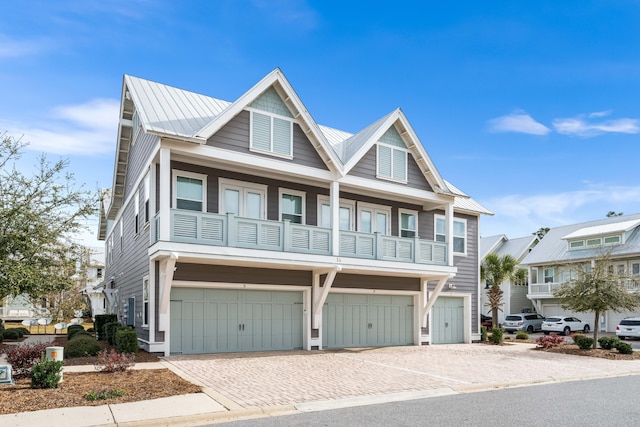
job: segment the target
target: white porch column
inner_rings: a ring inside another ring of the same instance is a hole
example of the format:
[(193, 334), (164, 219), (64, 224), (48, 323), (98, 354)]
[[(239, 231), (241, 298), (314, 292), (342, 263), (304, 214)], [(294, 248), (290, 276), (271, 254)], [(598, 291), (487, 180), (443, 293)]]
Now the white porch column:
[(445, 231), (447, 238), (447, 259), (449, 267), (454, 265), (453, 254), (453, 217), (454, 219), (453, 203), (446, 206), (445, 211)]
[(151, 225), (149, 236), (150, 240), (150, 245), (153, 245), (156, 241), (156, 236), (159, 236), (159, 230), (155, 230), (157, 225), (155, 220), (156, 214), (156, 192), (157, 172), (156, 163), (152, 162), (150, 166), (149, 177), (149, 194), (147, 195), (149, 199), (149, 205), (148, 209), (149, 221)]
[(159, 299), (159, 316), (158, 329), (161, 331), (168, 331), (170, 326), (169, 309), (170, 298), (172, 282), (175, 269), (175, 265), (179, 257), (177, 253), (172, 252), (170, 256), (160, 261), (159, 276), (159, 288), (160, 292)]
[(340, 212), (339, 199), (339, 181), (332, 181), (330, 187), (330, 200), (331, 216), (332, 238), (332, 256), (339, 256), (340, 250), (340, 225), (339, 216)]
[(159, 241), (170, 241), (170, 202), (171, 177), (170, 154), (170, 150), (167, 148), (160, 148), (160, 173), (159, 210), (160, 225), (159, 236)]

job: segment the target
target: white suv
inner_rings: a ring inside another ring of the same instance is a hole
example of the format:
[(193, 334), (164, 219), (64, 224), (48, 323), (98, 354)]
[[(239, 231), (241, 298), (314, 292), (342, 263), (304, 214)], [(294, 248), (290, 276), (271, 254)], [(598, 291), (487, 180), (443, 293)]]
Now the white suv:
[(626, 318), (620, 321), (616, 328), (616, 333), (617, 337), (621, 339), (633, 337), (636, 338), (640, 338), (640, 318), (636, 317), (632, 317), (630, 318)]

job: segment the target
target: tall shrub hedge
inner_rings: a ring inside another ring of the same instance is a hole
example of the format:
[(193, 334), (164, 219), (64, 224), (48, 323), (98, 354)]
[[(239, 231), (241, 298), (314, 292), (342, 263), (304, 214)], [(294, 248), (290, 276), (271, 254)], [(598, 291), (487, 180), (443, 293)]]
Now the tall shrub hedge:
[(104, 325), (107, 323), (117, 322), (117, 314), (102, 314), (95, 316), (94, 327), (96, 331), (96, 338), (99, 340), (106, 340), (106, 335), (104, 329)]

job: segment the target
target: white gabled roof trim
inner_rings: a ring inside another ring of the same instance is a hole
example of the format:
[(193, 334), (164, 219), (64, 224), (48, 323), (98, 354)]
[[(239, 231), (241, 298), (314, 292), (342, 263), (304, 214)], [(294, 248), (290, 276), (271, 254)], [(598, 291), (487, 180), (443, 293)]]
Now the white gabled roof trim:
[(598, 225), (596, 226), (582, 228), (577, 230), (562, 237), (563, 240), (600, 236), (610, 234), (626, 232), (640, 225), (640, 218), (635, 220), (632, 220), (614, 223)]

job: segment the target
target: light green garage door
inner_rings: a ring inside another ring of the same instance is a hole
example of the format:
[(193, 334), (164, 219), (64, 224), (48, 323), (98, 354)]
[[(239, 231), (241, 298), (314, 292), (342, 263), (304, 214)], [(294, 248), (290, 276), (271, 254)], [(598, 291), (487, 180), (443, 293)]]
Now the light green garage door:
[(413, 333), (414, 311), (413, 297), (407, 296), (339, 294), (329, 294), (323, 309), (323, 317), (322, 339), (324, 348), (366, 347), (375, 346), (408, 345), (413, 343)]
[(170, 350), (172, 354), (186, 354), (301, 349), (303, 344), (302, 299), (302, 292), (250, 291), (213, 289), (174, 288), (171, 294), (171, 323)]
[(444, 297), (440, 296), (436, 301), (432, 309), (431, 323), (432, 343), (435, 344), (464, 343), (464, 302), (463, 298), (451, 297)]

